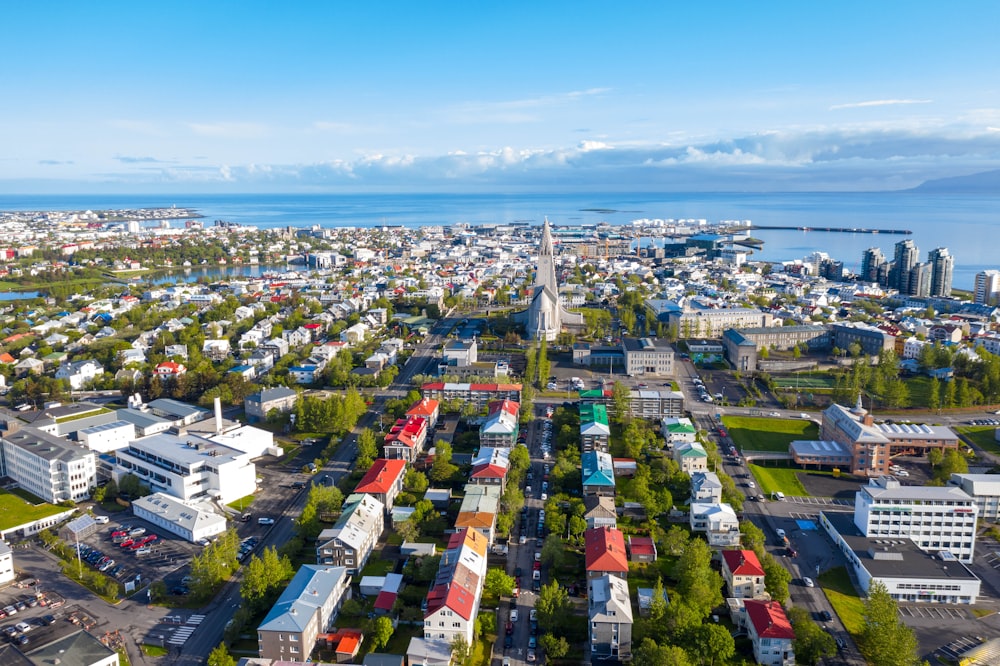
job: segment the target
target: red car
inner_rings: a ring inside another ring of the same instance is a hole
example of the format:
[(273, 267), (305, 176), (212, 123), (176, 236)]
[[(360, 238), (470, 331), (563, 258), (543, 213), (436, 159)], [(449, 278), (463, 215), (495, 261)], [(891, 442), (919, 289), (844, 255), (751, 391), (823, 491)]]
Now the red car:
[(134, 540), (130, 539), (126, 539), (119, 544), (121, 548), (126, 548), (130, 547), (135, 543)]
[(535, 561), (533, 564), (533, 569), (536, 570), (540, 570), (541, 568), (541, 562), (539, 561)]
[(146, 536), (146, 537), (142, 539), (142, 544), (145, 545), (152, 543), (158, 540), (158, 536), (154, 534), (152, 535)]
[(512, 622), (507, 622), (506, 627), (506, 633), (507, 635), (511, 635), (513, 634), (514, 626)]
[(127, 536), (127, 532), (123, 530), (118, 530), (120, 531), (116, 531), (112, 532), (111, 537), (114, 538), (119, 537), (123, 537)]

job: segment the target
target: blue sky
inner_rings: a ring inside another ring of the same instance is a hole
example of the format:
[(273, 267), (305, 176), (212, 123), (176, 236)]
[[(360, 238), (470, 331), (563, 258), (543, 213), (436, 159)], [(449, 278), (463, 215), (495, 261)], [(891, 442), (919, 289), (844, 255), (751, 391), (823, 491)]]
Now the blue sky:
[(5, 3), (0, 12), (5, 38), (0, 80), (5, 100), (0, 109), (0, 192), (482, 191), (589, 190), (857, 190), (910, 188), (923, 180), (1000, 168), (1000, 2), (674, 3), (212, 2)]

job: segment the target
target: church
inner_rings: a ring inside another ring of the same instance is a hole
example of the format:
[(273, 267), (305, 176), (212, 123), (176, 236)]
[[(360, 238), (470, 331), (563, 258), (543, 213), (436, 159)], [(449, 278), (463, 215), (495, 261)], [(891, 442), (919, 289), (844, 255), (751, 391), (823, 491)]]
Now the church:
[(581, 314), (568, 312), (561, 304), (556, 276), (554, 258), (554, 249), (549, 222), (546, 217), (544, 222), (539, 250), (536, 277), (529, 308), (515, 315), (515, 321), (525, 325), (527, 339), (554, 341), (560, 332), (566, 329), (576, 332), (584, 330), (584, 319)]

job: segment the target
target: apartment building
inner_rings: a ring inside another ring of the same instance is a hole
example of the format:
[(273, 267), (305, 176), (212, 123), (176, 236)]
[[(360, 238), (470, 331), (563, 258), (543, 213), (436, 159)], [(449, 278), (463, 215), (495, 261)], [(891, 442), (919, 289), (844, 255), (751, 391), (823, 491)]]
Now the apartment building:
[(609, 453), (594, 450), (583, 453), (581, 457), (582, 471), (582, 490), (584, 496), (593, 495), (601, 495), (614, 496), (616, 488), (613, 460)]
[(588, 580), (588, 610), (590, 646), (592, 659), (599, 660), (628, 661), (631, 657), (633, 614), (627, 581), (623, 578), (612, 574), (604, 574)]
[(283, 414), (293, 410), (298, 398), (298, 392), (286, 387), (266, 388), (246, 398), (244, 402), (245, 412), (249, 420), (253, 422), (266, 420), (269, 413), (273, 410)]
[(385, 457), (412, 463), (417, 459), (424, 449), (428, 434), (428, 423), (426, 419), (416, 416), (409, 416), (404, 419), (397, 420), (385, 437), (383, 447)]
[(744, 600), (744, 605), (748, 635), (752, 643), (755, 661), (763, 666), (796, 666), (793, 644), (795, 636), (792, 627), (782, 606), (776, 602), (751, 600)]
[(377, 459), (355, 488), (354, 493), (371, 495), (383, 504), (386, 512), (391, 511), (394, 505), (394, 501), (403, 488), (407, 466), (406, 461), (395, 459)]
[(601, 404), (581, 404), (579, 410), (580, 414), (581, 450), (585, 452), (597, 450), (607, 452), (610, 438), (610, 429), (606, 406)]
[(519, 416), (520, 404), (511, 400), (498, 400), (488, 404), (488, 414), (480, 429), (480, 442), (481, 446), (512, 448), (516, 445), (519, 431)]
[(722, 494), (722, 485), (716, 473), (708, 470), (695, 472), (690, 475), (691, 493), (691, 501), (695, 501), (703, 503), (714, 504), (721, 502)]
[(509, 400), (520, 403), (522, 384), (486, 384), (433, 382), (421, 385), (421, 394), (424, 398), (428, 398), (440, 401), (445, 400), (459, 400), (471, 403), (480, 408), (495, 400)]
[(459, 636), (463, 637), (469, 645), (473, 645), (475, 624), (479, 610), (484, 580), (486, 574), (488, 545), (485, 536), (473, 529), (463, 529), (451, 535), (447, 548), (442, 555), (438, 571), (427, 597), (427, 609), (424, 616), (424, 639), (450, 643)]
[(628, 573), (628, 560), (623, 533), (616, 528), (602, 527), (587, 530), (584, 534), (585, 540), (585, 560), (586, 578), (591, 579), (597, 578), (605, 574), (612, 574), (626, 579)]
[(739, 546), (740, 540), (739, 521), (735, 512), (730, 505), (723, 503), (707, 504), (693, 501), (690, 506), (689, 522), (692, 531), (705, 533), (710, 546), (721, 548)]
[(348, 574), (356, 575), (364, 568), (384, 529), (385, 507), (379, 500), (369, 494), (352, 494), (345, 501), (341, 515), (333, 527), (322, 531), (317, 540), (317, 564), (324, 565), (341, 566), (347, 569)]
[(332, 567), (321, 565), (302, 565), (257, 629), (259, 658), (295, 662), (309, 661), (319, 635), (328, 632), (344, 600), (351, 598), (350, 578), (345, 567)]
[(768, 598), (765, 588), (765, 573), (755, 552), (751, 550), (725, 550), (721, 551), (722, 559), (722, 574), (726, 584), (727, 598), (759, 599)]
[(702, 445), (697, 442), (685, 442), (675, 445), (673, 452), (673, 460), (678, 463), (682, 471), (690, 475), (699, 472), (704, 472), (708, 471), (708, 458), (707, 453)]

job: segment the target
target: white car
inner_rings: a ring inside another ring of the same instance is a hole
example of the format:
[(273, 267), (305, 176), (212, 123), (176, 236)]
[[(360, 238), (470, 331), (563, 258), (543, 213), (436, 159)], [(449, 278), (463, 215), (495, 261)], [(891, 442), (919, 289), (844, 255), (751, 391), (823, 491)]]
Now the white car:
[(533, 608), (529, 610), (529, 620), (532, 621), (537, 621), (537, 610)]
[(518, 614), (518, 610), (513, 608), (510, 612), (510, 622), (515, 624), (518, 620), (519, 615)]
[(803, 577), (802, 580), (803, 584), (807, 587), (811, 588), (815, 587), (815, 583), (814, 582), (811, 578), (807, 577)]
[(548, 497), (547, 493), (543, 492), (540, 497), (541, 501), (547, 501)]
[(541, 552), (537, 551), (534, 554), (534, 561), (536, 562), (540, 562), (541, 558)]
[(747, 483), (747, 487), (751, 489), (755, 489), (756, 487), (755, 482), (751, 481), (748, 481)]

